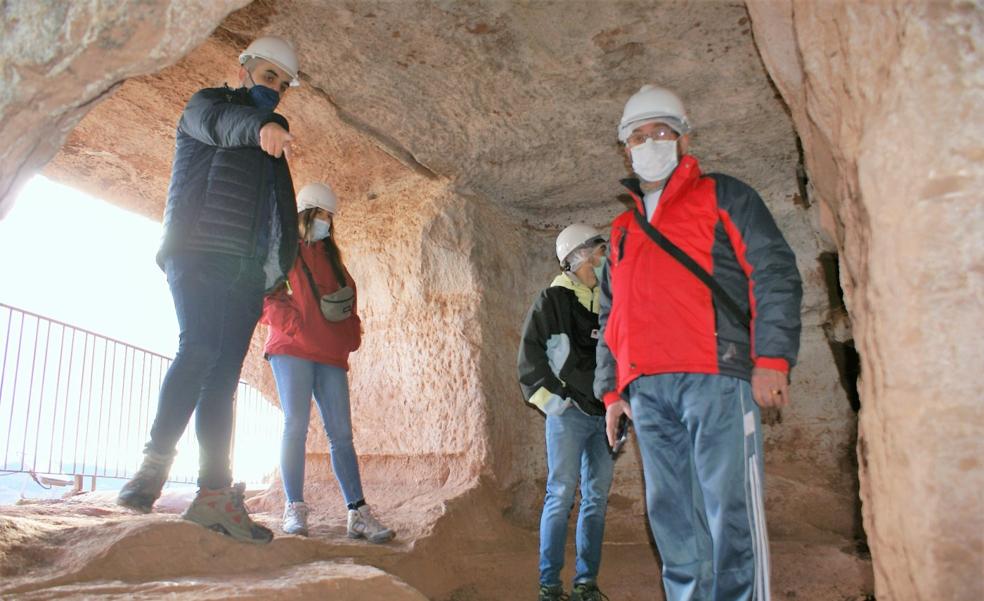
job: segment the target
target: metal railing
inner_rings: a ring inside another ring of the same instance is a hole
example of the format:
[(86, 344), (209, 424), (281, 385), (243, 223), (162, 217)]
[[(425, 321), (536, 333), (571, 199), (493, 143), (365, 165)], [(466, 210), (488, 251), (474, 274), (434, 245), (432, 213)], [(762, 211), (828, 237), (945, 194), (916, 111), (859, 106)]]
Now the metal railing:
[[(0, 471), (73, 475), (78, 476), (128, 478), (138, 469), (156, 410), (159, 389), (172, 359), (56, 320), (0, 303), (0, 436)], [(237, 394), (233, 454), (234, 475), (255, 485), (276, 468), (282, 412), (250, 385), (240, 380)], [(192, 483), (198, 478), (198, 451), (193, 427), (189, 427), (177, 445), (178, 453), (169, 476), (170, 481)]]

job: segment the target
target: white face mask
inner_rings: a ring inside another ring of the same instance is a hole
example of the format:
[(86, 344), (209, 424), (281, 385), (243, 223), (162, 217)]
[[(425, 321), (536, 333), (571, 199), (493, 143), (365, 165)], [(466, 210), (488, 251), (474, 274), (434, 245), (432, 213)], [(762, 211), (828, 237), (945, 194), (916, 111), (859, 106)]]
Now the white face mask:
[(315, 241), (324, 239), (330, 236), (330, 231), (331, 225), (330, 223), (320, 219), (315, 219), (312, 224), (310, 230), (310, 239)]
[(657, 141), (648, 138), (644, 143), (631, 148), (632, 168), (639, 177), (648, 182), (656, 182), (664, 180), (670, 175), (678, 164), (677, 147), (677, 140)]

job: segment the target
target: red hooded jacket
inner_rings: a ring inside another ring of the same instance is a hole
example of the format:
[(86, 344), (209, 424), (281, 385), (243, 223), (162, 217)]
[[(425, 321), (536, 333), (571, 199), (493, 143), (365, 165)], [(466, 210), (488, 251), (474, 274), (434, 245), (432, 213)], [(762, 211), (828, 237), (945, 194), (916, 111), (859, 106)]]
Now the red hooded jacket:
[[(282, 289), (266, 298), (261, 322), (269, 326), (269, 335), (264, 349), (265, 355), (287, 355), (348, 369), (348, 355), (359, 348), (361, 341), (361, 322), (357, 312), (357, 294), (351, 317), (339, 322), (330, 322), (322, 315), (317, 297), (337, 291), (340, 287), (325, 252), (323, 241), (312, 243), (301, 242), (298, 257), (288, 275), (291, 294)], [(318, 289), (316, 297), (301, 266), (301, 259), (309, 267)], [(355, 282), (343, 265), (343, 270), (349, 286), (355, 291)]]
[[(627, 396), (626, 387), (639, 376), (667, 373), (721, 374), (749, 380), (754, 366), (787, 372), (795, 363), (799, 348), (802, 287), (794, 255), (761, 198), (750, 186), (723, 174), (703, 175), (694, 156), (684, 156), (665, 187), (650, 223), (703, 267), (750, 318), (750, 329), (741, 325), (715, 300), (709, 288), (650, 238), (637, 222), (631, 209), (618, 216), (612, 224), (609, 256), (600, 286), (600, 325), (603, 336), (598, 345), (595, 393), (607, 406)], [(624, 182), (635, 200), (635, 209), (645, 214), (642, 194), (635, 179)]]

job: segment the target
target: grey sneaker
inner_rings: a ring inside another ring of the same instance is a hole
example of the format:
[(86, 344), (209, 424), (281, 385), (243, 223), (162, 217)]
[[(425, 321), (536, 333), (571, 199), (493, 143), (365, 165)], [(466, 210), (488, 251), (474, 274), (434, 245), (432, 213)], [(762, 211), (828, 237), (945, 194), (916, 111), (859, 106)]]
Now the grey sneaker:
[(538, 599), (537, 601), (568, 601), (569, 597), (565, 594), (561, 585), (543, 585), (541, 584), (539, 588)]
[(586, 582), (582, 583), (575, 583), (570, 596), (570, 601), (607, 601), (610, 599), (600, 591), (595, 582)]
[(141, 466), (131, 480), (124, 485), (119, 494), (117, 500), (118, 505), (144, 513), (149, 513), (152, 509), (153, 505), (160, 496), (175, 454), (164, 455), (148, 450), (145, 454)]
[(283, 532), (287, 534), (295, 534), (303, 536), (308, 536), (308, 530), (307, 522), (308, 512), (308, 506), (303, 502), (290, 502), (285, 505), (282, 527)]
[(209, 529), (231, 537), (239, 541), (260, 544), (268, 543), (274, 538), (271, 530), (254, 522), (249, 516), (244, 504), (245, 483), (239, 483), (231, 487), (216, 489), (200, 488), (196, 497), (182, 517)]
[(368, 505), (363, 505), (357, 509), (348, 511), (348, 519), (347, 530), (349, 538), (366, 538), (369, 542), (376, 543), (384, 543), (394, 538), (394, 532), (390, 529), (382, 525), (372, 514)]

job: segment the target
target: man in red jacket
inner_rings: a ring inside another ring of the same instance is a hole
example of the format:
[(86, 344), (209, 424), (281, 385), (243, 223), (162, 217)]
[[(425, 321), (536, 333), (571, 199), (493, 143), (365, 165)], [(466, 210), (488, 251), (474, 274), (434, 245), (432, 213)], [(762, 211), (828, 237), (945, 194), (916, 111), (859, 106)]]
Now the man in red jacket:
[(618, 422), (624, 414), (633, 419), (643, 462), (649, 519), (663, 563), (663, 582), (668, 601), (692, 600), (747, 601), (769, 598), (768, 549), (762, 498), (762, 440), (758, 407), (782, 407), (789, 403), (788, 373), (797, 358), (800, 330), (801, 283), (794, 256), (761, 198), (746, 184), (722, 174), (703, 175), (695, 158), (688, 154), (690, 124), (681, 101), (670, 91), (647, 84), (628, 100), (617, 133), (637, 177), (623, 181), (635, 200), (635, 207), (617, 217), (612, 225), (609, 258), (602, 276), (600, 322), (595, 394), (604, 401), (609, 439), (613, 441)]

